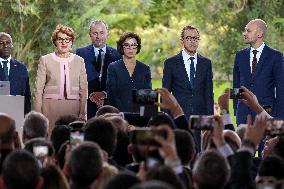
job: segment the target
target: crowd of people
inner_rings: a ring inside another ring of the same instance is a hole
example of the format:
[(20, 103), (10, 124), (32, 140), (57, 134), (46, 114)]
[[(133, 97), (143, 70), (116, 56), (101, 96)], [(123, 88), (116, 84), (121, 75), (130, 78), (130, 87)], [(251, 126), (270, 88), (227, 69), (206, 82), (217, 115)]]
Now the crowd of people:
[[(142, 48), (140, 35), (132, 32), (124, 32), (118, 40), (116, 49), (106, 45), (109, 28), (104, 20), (95, 20), (90, 23), (89, 34), (92, 44), (78, 49), (72, 54), (71, 49), (75, 39), (75, 31), (70, 27), (58, 24), (51, 36), (55, 51), (40, 57), (35, 84), (33, 107), (27, 69), (24, 64), (12, 58), (13, 43), (12, 38), (8, 33), (0, 32), (0, 58), (1, 64), (0, 81), (10, 81), (11, 95), (25, 95), (25, 116), (22, 136), (19, 135), (13, 117), (4, 113), (0, 113), (0, 172), (0, 188), (15, 189), (21, 188), (26, 189), (120, 189), (167, 189), (278, 188), (284, 188), (284, 122), (270, 122), (271, 119), (284, 119), (284, 59), (282, 53), (267, 46), (264, 41), (267, 30), (266, 23), (259, 18), (251, 21), (245, 26), (244, 41), (251, 46), (236, 53), (233, 74), (233, 87), (239, 91), (234, 100), (234, 112), (237, 117), (237, 126), (233, 123), (229, 108), (230, 91), (226, 89), (215, 104), (213, 98), (213, 82), (212, 61), (198, 53), (200, 34), (196, 27), (188, 25), (181, 30), (180, 41), (183, 47), (179, 54), (165, 60), (163, 73), (162, 88), (154, 90), (160, 97), (160, 101), (146, 106), (147, 117), (141, 112), (145, 106), (135, 102), (133, 91), (141, 89), (152, 90), (150, 67), (135, 58)], [(205, 121), (200, 119), (198, 129), (193, 129), (191, 115), (206, 116)], [(161, 111), (148, 115), (159, 106)], [(206, 129), (202, 128), (202, 123), (206, 123)]]

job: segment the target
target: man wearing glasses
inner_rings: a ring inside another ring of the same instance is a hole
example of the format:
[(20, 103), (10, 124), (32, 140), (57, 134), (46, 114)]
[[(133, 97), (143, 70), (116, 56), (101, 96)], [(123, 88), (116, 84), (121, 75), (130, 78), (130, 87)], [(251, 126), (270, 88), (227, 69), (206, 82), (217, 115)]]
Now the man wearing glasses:
[[(167, 88), (176, 98), (178, 102), (181, 106), (183, 110), (186, 117), (188, 118), (192, 115), (213, 115), (213, 97), (212, 64), (210, 60), (197, 53), (199, 42), (200, 36), (198, 31), (195, 27), (188, 25), (183, 28), (181, 34), (181, 38), (180, 40), (183, 47), (182, 51), (178, 54), (174, 56), (167, 59), (164, 64), (163, 76), (163, 80), (162, 82), (163, 88)], [(197, 144), (199, 150), (200, 148), (200, 132), (195, 134), (196, 139), (199, 144)]]
[(1, 65), (0, 76), (0, 81), (10, 81), (10, 94), (13, 95), (20, 95), (25, 97), (24, 112), (25, 114), (29, 112), (31, 109), (31, 96), (30, 89), (28, 72), (26, 66), (22, 63), (12, 58), (11, 56), (13, 49), (13, 45), (12, 38), (9, 34), (4, 32), (0, 32), (0, 61)]
[(106, 91), (106, 87), (107, 69), (109, 64), (117, 60), (121, 59), (121, 57), (117, 51), (117, 50), (105, 44), (109, 33), (108, 26), (106, 22), (102, 20), (95, 20), (91, 22), (89, 29), (89, 35), (93, 44), (77, 49), (76, 54), (80, 56), (84, 59), (87, 76), (88, 86), (88, 92), (89, 98), (87, 101), (87, 118), (89, 119), (95, 116), (96, 112), (99, 107), (103, 106), (106, 96), (107, 98)]

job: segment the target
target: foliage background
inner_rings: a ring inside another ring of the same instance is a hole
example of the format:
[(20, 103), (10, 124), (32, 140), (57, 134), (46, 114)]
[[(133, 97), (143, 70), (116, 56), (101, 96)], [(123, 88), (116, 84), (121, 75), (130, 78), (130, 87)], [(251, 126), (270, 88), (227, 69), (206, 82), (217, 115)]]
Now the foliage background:
[(221, 85), (224, 81), (227, 82), (226, 86), (230, 86), (233, 62), (236, 51), (247, 46), (243, 43), (242, 34), (243, 28), (249, 20), (256, 18), (264, 19), (267, 23), (268, 27), (268, 35), (266, 41), (267, 44), (283, 52), (284, 48), (284, 0), (225, 0), (221, 1), (217, 0), (161, 0), (0, 0), (0, 30), (10, 33), (14, 40), (14, 57), (19, 60), (24, 62), (28, 67), (31, 79), (31, 86), (33, 87), (36, 70), (39, 57), (55, 50), (50, 39), (52, 32), (57, 24), (61, 23), (73, 27), (77, 34), (77, 39), (73, 46), (74, 51), (77, 47), (90, 44), (88, 33), (88, 26), (91, 20), (99, 18), (106, 20), (110, 27), (111, 31), (108, 44), (115, 47), (119, 35), (125, 31), (133, 31), (138, 33), (142, 38), (142, 49), (138, 59), (150, 65), (155, 78), (161, 78), (163, 62), (166, 58), (179, 52), (181, 48), (179, 38), (181, 29), (187, 24), (191, 24), (197, 27), (201, 32), (200, 52), (211, 59), (213, 63), (215, 86)]

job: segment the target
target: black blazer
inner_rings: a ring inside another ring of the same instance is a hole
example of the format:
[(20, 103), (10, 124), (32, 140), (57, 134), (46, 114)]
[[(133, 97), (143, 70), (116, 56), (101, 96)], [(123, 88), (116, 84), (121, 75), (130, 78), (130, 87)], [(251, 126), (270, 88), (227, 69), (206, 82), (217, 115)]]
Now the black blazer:
[(213, 115), (213, 96), (212, 65), (210, 60), (198, 54), (197, 57), (196, 73), (193, 88), (190, 82), (185, 67), (181, 51), (178, 55), (172, 57), (167, 59), (164, 64), (163, 77), (162, 83), (163, 87), (168, 89), (174, 95), (178, 102), (181, 106), (187, 118), (191, 115), (195, 114), (198, 115)]
[[(25, 114), (31, 111), (31, 95), (29, 81), (29, 77), (28, 72), (26, 66), (22, 63), (12, 58), (10, 61), (9, 82), (10, 80), (10, 94), (13, 95), (20, 95), (25, 97), (24, 112)], [(0, 80), (4, 80), (4, 75), (3, 68), (1, 68), (0, 75)], [(1, 63), (0, 65), (1, 67)]]
[(114, 106), (122, 112), (137, 112), (133, 104), (132, 89), (152, 89), (150, 67), (141, 62), (136, 61), (136, 65), (133, 74), (131, 78), (122, 59), (117, 61), (110, 64), (108, 68), (107, 77), (107, 90), (108, 98), (110, 105)]

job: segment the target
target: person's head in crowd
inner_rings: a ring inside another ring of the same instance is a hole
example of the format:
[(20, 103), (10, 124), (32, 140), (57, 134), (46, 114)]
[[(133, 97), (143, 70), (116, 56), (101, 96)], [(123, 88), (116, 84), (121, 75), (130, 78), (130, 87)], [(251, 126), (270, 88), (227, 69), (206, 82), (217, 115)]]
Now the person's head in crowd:
[(49, 121), (43, 114), (39, 112), (31, 111), (25, 117), (23, 127), (23, 135), (22, 139), (24, 144), (29, 140), (31, 139), (40, 137), (47, 138), (48, 134), (48, 129)]
[(118, 174), (118, 169), (115, 167), (105, 162), (104, 161), (102, 169), (102, 173), (98, 179), (93, 183), (92, 188), (99, 189), (103, 189), (110, 179), (111, 178), (117, 174)]
[(18, 148), (21, 148), (21, 143), (18, 134), (16, 130), (15, 120), (10, 117), (9, 115), (2, 113), (0, 113), (0, 174), (1, 172), (3, 162), (8, 154), (12, 152), (14, 150)]
[(152, 117), (150, 119), (147, 125), (149, 127), (156, 127), (163, 124), (168, 126), (173, 129), (175, 128), (175, 124), (173, 120), (168, 114), (162, 112), (160, 113), (159, 114)]
[(97, 19), (99, 20), (95, 20), (91, 21), (89, 28), (89, 35), (93, 44), (96, 48), (102, 48), (106, 45), (106, 41), (109, 34), (109, 28), (106, 22), (103, 20)]
[(57, 166), (53, 165), (50, 165), (41, 169), (41, 176), (43, 177), (44, 181), (43, 185), (41, 189), (68, 189), (70, 188), (67, 180), (65, 176), (62, 172)]
[(176, 146), (177, 152), (182, 164), (182, 165), (187, 166), (190, 164), (191, 160), (193, 160), (194, 157), (196, 152), (195, 147), (195, 143), (193, 137), (186, 131), (179, 129), (175, 129), (177, 130), (174, 130)]
[(55, 153), (56, 154), (57, 154), (62, 144), (70, 140), (70, 128), (68, 126), (64, 125), (56, 125), (53, 130), (52, 130), (50, 139), (54, 147)]
[(12, 38), (10, 34), (4, 32), (0, 32), (0, 57), (4, 59), (6, 59), (10, 57), (12, 53), (13, 49), (13, 43)]
[(236, 131), (235, 131), (238, 135), (240, 138), (242, 142), (243, 140), (244, 139), (247, 127), (248, 127), (247, 124), (240, 124), (236, 129)]
[(105, 186), (104, 189), (128, 189), (136, 184), (141, 182), (141, 181), (136, 175), (131, 173), (132, 172), (119, 172), (119, 173), (111, 178)]
[(101, 116), (108, 113), (117, 113), (117, 114), (121, 112), (115, 107), (110, 105), (105, 105), (101, 107), (97, 110), (96, 115), (96, 117)]
[(230, 177), (230, 168), (228, 163), (226, 159), (220, 154), (216, 151), (211, 150), (209, 151), (205, 151), (199, 158), (195, 164), (193, 170), (193, 180), (195, 188), (202, 189), (206, 189), (210, 188), (215, 189), (220, 189), (224, 188), (228, 181)]
[(174, 189), (173, 187), (165, 182), (156, 180), (151, 180), (149, 181), (144, 181), (135, 185), (129, 189)]
[(177, 189), (183, 189), (185, 188), (179, 177), (176, 175), (172, 168), (165, 166), (156, 166), (154, 167), (149, 169), (147, 173), (146, 174), (146, 180), (159, 180), (169, 184), (170, 185), (174, 188)]
[(275, 154), (275, 147), (279, 140), (279, 137), (277, 136), (272, 138), (271, 138), (265, 141), (264, 148), (262, 152), (263, 158), (266, 158), (267, 156)]
[(282, 136), (280, 136), (279, 139), (274, 148), (274, 153), (280, 157), (284, 159), (284, 137)]
[(55, 126), (58, 125), (66, 125), (66, 127), (69, 123), (79, 120), (78, 116), (72, 115), (67, 115), (63, 116), (59, 117), (59, 118), (57, 121), (56, 119)]
[(83, 142), (83, 143), (73, 149), (71, 152), (70, 158), (68, 164), (69, 175), (71, 179), (74, 188), (85, 188), (90, 187), (93, 182), (98, 178), (102, 171), (103, 164), (102, 153), (101, 149), (96, 143), (92, 142)]
[(258, 173), (258, 177), (273, 177), (278, 180), (283, 179), (284, 179), (284, 159), (283, 159), (280, 157), (275, 155), (271, 155), (263, 159), (260, 165)]
[(180, 40), (184, 48), (187, 52), (188, 54), (193, 55), (195, 54), (198, 48), (199, 44), (200, 37), (199, 32), (194, 26), (188, 25), (184, 27), (181, 32)]
[(2, 113), (0, 113), (0, 149), (14, 149), (20, 146), (18, 146), (19, 141), (18, 134), (16, 131), (16, 127), (15, 120), (10, 117), (9, 115)]
[(127, 57), (132, 56), (134, 56), (140, 52), (141, 48), (141, 38), (136, 34), (132, 32), (126, 32), (122, 34), (117, 42), (117, 49), (120, 54)]
[(34, 138), (30, 140), (25, 144), (25, 145), (24, 149), (28, 151), (36, 156), (37, 156), (36, 147), (47, 147), (47, 152), (46, 156), (48, 157), (52, 157), (53, 158), (55, 154), (54, 148), (51, 142), (44, 138)]
[(230, 146), (233, 151), (236, 152), (241, 146), (241, 140), (239, 136), (238, 137), (237, 133), (231, 130), (224, 130), (223, 133), (224, 138), (226, 143)]
[(129, 126), (128, 122), (121, 117), (119, 116), (112, 116), (105, 119), (108, 120), (109, 120), (117, 130), (118, 138), (120, 138), (120, 137), (128, 134), (128, 124)]
[(31, 153), (24, 150), (16, 150), (14, 151), (8, 155), (3, 164), (2, 175), (5, 188), (10, 189), (40, 189), (42, 184), (43, 180), (40, 175), (40, 168), (37, 160)]
[(103, 151), (107, 153), (108, 158), (111, 158), (115, 150), (117, 141), (117, 131), (110, 121), (100, 118), (92, 118), (87, 121), (84, 128), (85, 129), (84, 134), (84, 140), (86, 141), (90, 141), (95, 142), (100, 146)]

